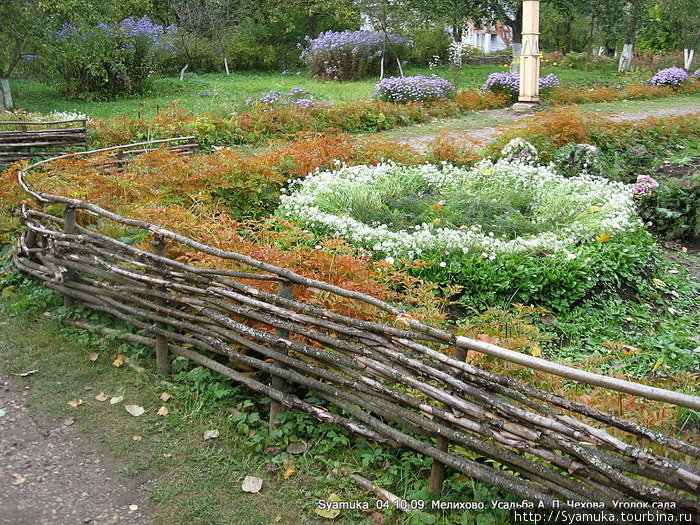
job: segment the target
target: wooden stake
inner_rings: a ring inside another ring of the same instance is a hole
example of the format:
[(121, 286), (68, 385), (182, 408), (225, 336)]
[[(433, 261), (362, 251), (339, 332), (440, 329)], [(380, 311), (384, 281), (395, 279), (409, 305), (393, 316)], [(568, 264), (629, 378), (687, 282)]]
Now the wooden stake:
[[(170, 375), (171, 369), (169, 354), (168, 342), (166, 337), (162, 335), (156, 335), (156, 357), (157, 369), (160, 374), (166, 376)], [(154, 253), (159, 256), (166, 257), (166, 240), (159, 236), (154, 239)], [(159, 306), (166, 306), (166, 301), (161, 296), (154, 299), (155, 304)], [(157, 322), (155, 327), (164, 331), (167, 327), (163, 322)], [(157, 262), (156, 266), (160, 267), (163, 265)], [(162, 287), (161, 291), (166, 291)]]
[[(284, 408), (280, 401), (272, 400), (270, 406), (269, 425), (270, 431), (276, 427), (275, 420), (278, 414), (282, 412)], [(286, 281), (280, 281), (278, 287), (278, 297), (285, 299), (293, 299), (293, 283)], [(272, 388), (284, 393), (286, 386), (286, 380), (277, 376), (273, 376), (271, 383)], [(289, 331), (282, 328), (276, 328), (276, 336), (285, 339), (289, 337)], [(286, 354), (288, 350), (284, 347), (278, 346), (275, 348), (278, 352)], [(284, 365), (276, 361), (273, 365), (280, 367), (284, 367)]]
[[(64, 212), (64, 230), (66, 234), (74, 234), (76, 225), (76, 210), (74, 207), (67, 205)], [(74, 303), (74, 299), (68, 295), (64, 295), (64, 307), (72, 307)], [(75, 279), (75, 271), (68, 269), (63, 280), (70, 281)]]

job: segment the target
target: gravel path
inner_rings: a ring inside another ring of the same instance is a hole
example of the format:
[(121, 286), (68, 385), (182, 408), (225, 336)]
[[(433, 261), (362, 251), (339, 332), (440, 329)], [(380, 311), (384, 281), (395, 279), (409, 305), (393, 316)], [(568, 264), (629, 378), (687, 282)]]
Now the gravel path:
[[(700, 104), (689, 104), (682, 106), (643, 111), (615, 113), (599, 113), (608, 115), (615, 120), (622, 121), (632, 121), (641, 120), (652, 116), (659, 117), (672, 117), (700, 113)], [(494, 126), (477, 129), (456, 131), (449, 134), (462, 139), (468, 137), (477, 143), (488, 143), (497, 133), (500, 129)], [(403, 137), (393, 137), (397, 142), (411, 146), (419, 152), (423, 154), (427, 153), (429, 144), (439, 133)], [(488, 110), (482, 113), (505, 124), (532, 117), (532, 115), (515, 113), (511, 109)]]
[(105, 447), (93, 437), (83, 435), (76, 431), (72, 419), (58, 420), (37, 416), (24, 406), (31, 393), (30, 387), (22, 387), (11, 377), (0, 374), (0, 524), (15, 525), (69, 525), (87, 523), (102, 525), (147, 523), (149, 500), (143, 484), (121, 480), (111, 464)]

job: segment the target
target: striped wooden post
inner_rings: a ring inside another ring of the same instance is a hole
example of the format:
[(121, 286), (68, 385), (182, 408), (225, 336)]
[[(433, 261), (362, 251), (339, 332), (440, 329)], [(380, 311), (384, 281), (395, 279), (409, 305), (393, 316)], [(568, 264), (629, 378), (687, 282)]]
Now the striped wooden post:
[[(276, 427), (275, 420), (278, 414), (282, 412), (284, 408), (281, 402), (272, 399), (270, 406), (269, 423), (270, 431)], [(278, 297), (286, 299), (293, 299), (293, 284), (288, 281), (280, 281), (278, 285)], [(270, 387), (279, 391), (284, 392), (286, 387), (286, 381), (282, 378), (273, 375)], [(289, 330), (278, 328), (276, 330), (276, 336), (285, 339), (289, 337)], [(275, 348), (280, 353), (287, 353), (287, 348), (280, 345)], [(283, 367), (283, 363), (275, 362), (273, 366)]]
[[(156, 359), (157, 371), (162, 375), (166, 376), (170, 375), (171, 371), (168, 342), (165, 336), (160, 334), (156, 334), (156, 343), (155, 347), (156, 351)], [(167, 245), (165, 239), (159, 236), (153, 240), (155, 254), (161, 257), (166, 257)], [(155, 304), (159, 306), (166, 306), (166, 300), (160, 297), (155, 297)], [(162, 322), (156, 322), (156, 328), (160, 330), (167, 330), (167, 325)], [(157, 263), (156, 267), (163, 267), (162, 263)], [(164, 292), (166, 288), (159, 288)]]
[[(76, 227), (76, 210), (73, 206), (66, 205), (64, 212), (64, 230), (66, 234), (74, 234)], [(74, 298), (64, 293), (64, 307), (72, 307), (74, 303)], [(65, 274), (64, 281), (69, 282), (75, 279), (75, 273), (73, 270), (67, 269)]]
[[(429, 481), (429, 491), (438, 496), (441, 494), (445, 478), (445, 465), (437, 460), (433, 460)], [(442, 436), (438, 436), (436, 440), (436, 448), (444, 452), (449, 452), (449, 440)], [(466, 358), (466, 349), (457, 347), (455, 349), (455, 359), (463, 362)]]

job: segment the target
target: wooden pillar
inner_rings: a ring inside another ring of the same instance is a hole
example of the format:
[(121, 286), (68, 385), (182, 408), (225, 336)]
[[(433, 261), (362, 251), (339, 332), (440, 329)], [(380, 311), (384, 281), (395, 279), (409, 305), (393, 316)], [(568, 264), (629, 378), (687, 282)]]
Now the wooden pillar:
[[(429, 491), (440, 497), (442, 490), (445, 477), (445, 465), (437, 460), (433, 460), (429, 481)], [(436, 448), (444, 452), (448, 452), (449, 448), (449, 440), (442, 436), (438, 436), (436, 440)], [(459, 361), (464, 361), (466, 358), (466, 350), (463, 348), (455, 347), (455, 359)]]
[[(275, 420), (276, 416), (283, 411), (284, 407), (279, 401), (272, 400), (270, 405), (269, 424), (270, 431), (276, 427)], [(286, 299), (293, 299), (293, 283), (286, 281), (280, 281), (278, 285), (278, 297)], [(284, 393), (286, 386), (286, 381), (282, 378), (273, 375), (270, 386), (274, 389)], [(289, 337), (289, 330), (278, 328), (276, 331), (276, 336), (285, 339)], [(280, 344), (276, 349), (278, 352), (286, 354), (288, 349)], [(280, 367), (285, 366), (281, 363), (275, 361), (274, 366)]]
[(539, 12), (540, 4), (539, 0), (523, 0), (523, 15), (522, 48), (520, 58), (520, 86), (518, 102), (512, 108), (517, 111), (529, 111), (539, 103), (539, 90), (540, 62), (541, 56), (539, 48)]
[[(76, 227), (76, 210), (73, 206), (66, 205), (64, 212), (64, 232), (67, 234), (74, 234)], [(73, 270), (67, 269), (64, 279), (65, 282), (69, 282), (75, 279), (75, 273)], [(68, 295), (64, 295), (64, 307), (72, 307), (74, 303), (74, 298)]]
[[(156, 363), (158, 373), (165, 376), (169, 376), (171, 372), (171, 366), (169, 354), (168, 342), (166, 336), (160, 334), (156, 334)], [(154, 253), (161, 257), (166, 257), (167, 243), (163, 237), (159, 236), (154, 238)], [(160, 297), (155, 297), (155, 303), (159, 306), (165, 306), (166, 300)], [(167, 329), (166, 323), (156, 322), (156, 328), (163, 330)], [(163, 263), (157, 263), (156, 267), (163, 267)], [(165, 288), (159, 288), (160, 291), (165, 291)]]

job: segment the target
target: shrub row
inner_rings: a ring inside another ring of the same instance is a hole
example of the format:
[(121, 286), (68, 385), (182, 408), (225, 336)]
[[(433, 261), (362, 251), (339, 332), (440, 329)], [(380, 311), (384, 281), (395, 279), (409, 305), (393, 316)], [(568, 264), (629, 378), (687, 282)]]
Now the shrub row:
[(700, 93), (700, 81), (688, 81), (675, 88), (666, 85), (662, 86), (656, 86), (646, 83), (635, 83), (624, 86), (616, 87), (583, 88), (569, 87), (560, 87), (555, 89), (546, 98), (547, 103), (557, 106), (565, 106), (575, 104), (603, 102), (622, 100), (641, 100), (661, 98), (683, 94), (695, 94)]
[(293, 105), (274, 107), (254, 107), (227, 119), (204, 114), (196, 115), (178, 107), (171, 107), (150, 118), (134, 118), (119, 116), (97, 120), (92, 124), (92, 143), (97, 148), (131, 141), (189, 135), (195, 135), (199, 143), (206, 146), (227, 144), (262, 143), (268, 140), (301, 133), (338, 132), (377, 132), (407, 125), (427, 122), (433, 119), (456, 116), (465, 111), (499, 108), (505, 107), (508, 103), (504, 96), (489, 93), (465, 92), (459, 94), (454, 101), (442, 101), (428, 104), (412, 103), (398, 105), (380, 101), (347, 103), (334, 105), (314, 104), (308, 107)]

